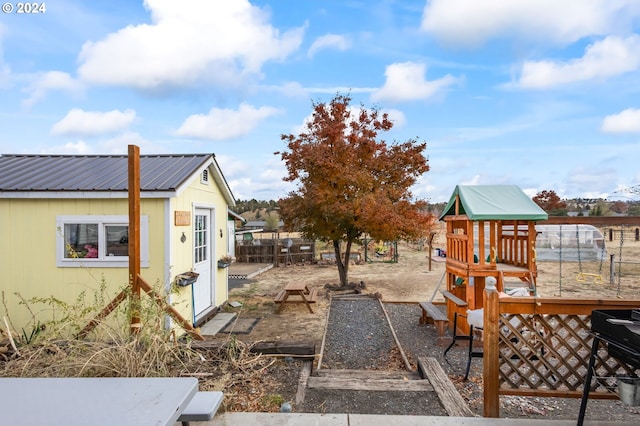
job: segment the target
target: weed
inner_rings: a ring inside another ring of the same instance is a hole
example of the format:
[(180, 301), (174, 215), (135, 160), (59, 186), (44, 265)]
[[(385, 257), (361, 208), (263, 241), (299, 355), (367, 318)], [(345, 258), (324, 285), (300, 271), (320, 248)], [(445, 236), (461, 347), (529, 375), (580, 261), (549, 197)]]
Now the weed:
[(284, 397), (282, 395), (278, 394), (269, 394), (264, 397), (264, 403), (269, 406), (273, 406), (280, 407), (285, 401)]

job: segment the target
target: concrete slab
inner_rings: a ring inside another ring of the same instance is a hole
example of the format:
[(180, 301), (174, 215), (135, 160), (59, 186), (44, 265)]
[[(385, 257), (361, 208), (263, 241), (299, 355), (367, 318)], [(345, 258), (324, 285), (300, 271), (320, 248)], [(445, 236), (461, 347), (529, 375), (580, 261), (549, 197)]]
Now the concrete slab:
[(235, 313), (226, 313), (222, 312), (216, 314), (213, 318), (203, 325), (200, 329), (201, 335), (206, 336), (212, 336), (216, 334), (226, 326), (232, 321), (234, 320), (237, 314)]
[(228, 270), (229, 278), (244, 279), (250, 279), (272, 268), (273, 268), (273, 264), (265, 263), (250, 263), (234, 262), (229, 266)]
[[(465, 417), (420, 416), (347, 414), (279, 413), (253, 413), (231, 412), (218, 415), (211, 421), (197, 423), (203, 426), (250, 426), (254, 425), (271, 426), (306, 426), (310, 425), (325, 426), (423, 426), (521, 426), (572, 426), (576, 425), (576, 420), (552, 420), (540, 418), (524, 419)], [(633, 426), (637, 423), (621, 422), (593, 421), (585, 420), (584, 426)]]
[[(452, 417), (430, 416), (387, 416), (375, 415), (349, 414), (349, 426), (386, 426), (389, 424), (396, 426), (411, 426), (415, 425), (426, 426), (488, 426), (492, 425), (503, 426), (541, 426), (544, 422), (544, 426), (574, 426), (577, 420), (565, 420), (531, 419), (490, 418), (476, 417)], [(584, 426), (621, 426), (623, 423), (603, 422), (591, 422), (585, 421)]]
[(349, 426), (349, 414), (324, 414), (302, 413), (245, 413), (235, 412), (233, 413), (226, 413), (206, 424), (210, 426), (231, 426), (250, 425), (273, 426)]

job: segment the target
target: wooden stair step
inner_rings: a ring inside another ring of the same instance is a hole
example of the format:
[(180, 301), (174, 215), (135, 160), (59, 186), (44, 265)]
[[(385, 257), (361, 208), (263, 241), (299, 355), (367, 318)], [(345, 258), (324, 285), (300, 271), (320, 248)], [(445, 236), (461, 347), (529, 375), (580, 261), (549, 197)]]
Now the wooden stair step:
[(377, 370), (340, 369), (323, 369), (325, 368), (315, 371), (316, 376), (321, 377), (328, 377), (349, 378), (353, 380), (366, 379), (370, 378), (379, 379), (417, 380), (420, 380), (421, 378), (418, 372), (407, 371)]
[(397, 371), (345, 370), (325, 370), (318, 376), (313, 376), (308, 378), (307, 385), (307, 389), (324, 389), (343, 390), (366, 391), (409, 391), (430, 392), (435, 390), (428, 380), (422, 380), (417, 373)]

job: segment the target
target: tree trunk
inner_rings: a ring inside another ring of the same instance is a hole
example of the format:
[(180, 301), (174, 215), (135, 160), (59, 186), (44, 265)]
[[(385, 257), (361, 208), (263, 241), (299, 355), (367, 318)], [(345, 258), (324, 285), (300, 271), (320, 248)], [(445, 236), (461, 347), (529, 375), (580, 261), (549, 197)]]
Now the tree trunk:
[(336, 261), (338, 268), (340, 283), (341, 287), (346, 287), (348, 284), (348, 271), (350, 250), (351, 246), (351, 242), (347, 242), (347, 247), (344, 260), (341, 255), (341, 240), (333, 240), (333, 243)]

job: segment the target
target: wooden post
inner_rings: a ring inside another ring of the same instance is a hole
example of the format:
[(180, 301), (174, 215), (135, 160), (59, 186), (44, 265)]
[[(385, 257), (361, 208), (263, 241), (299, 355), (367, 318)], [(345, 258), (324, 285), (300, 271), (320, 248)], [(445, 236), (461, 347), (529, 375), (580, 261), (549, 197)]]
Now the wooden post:
[(537, 234), (535, 226), (535, 222), (529, 220), (528, 224), (527, 257), (527, 268), (531, 271), (537, 271), (536, 261), (537, 263), (536, 254), (536, 240)]
[[(273, 252), (273, 263), (274, 267), (279, 267), (279, 262), (278, 243), (279, 241), (277, 235), (272, 235), (274, 243)], [(286, 266), (286, 261), (285, 263), (285, 268)]]
[(130, 327), (132, 333), (136, 333), (140, 328), (140, 316), (139, 312), (140, 304), (140, 286), (138, 281), (138, 277), (140, 273), (140, 160), (139, 147), (132, 145), (128, 145), (128, 190), (129, 212), (128, 246), (129, 264), (129, 280), (131, 288), (131, 298), (130, 302), (131, 310), (131, 318)]
[(483, 356), (483, 384), (484, 388), (483, 397), (483, 417), (497, 418), (500, 416), (499, 409), (499, 307), (499, 295), (496, 288), (496, 278), (487, 276), (484, 294), (484, 312), (483, 323), (484, 327)]
[(489, 251), (490, 251), (489, 256), (490, 254), (490, 263), (494, 264), (497, 263), (497, 248), (496, 233), (497, 233), (496, 226), (496, 222), (492, 220), (491, 222), (490, 220), (490, 238), (489, 236), (490, 242), (489, 241), (490, 246)]
[(610, 270), (609, 274), (610, 278), (609, 281), (612, 286), (615, 282), (615, 271), (614, 260), (615, 256), (616, 255), (612, 254), (610, 256)]
[(84, 339), (87, 335), (90, 332), (105, 318), (124, 300), (127, 298), (128, 291), (122, 290), (116, 297), (86, 326), (78, 333), (77, 338), (80, 339)]
[(204, 340), (198, 329), (193, 327), (190, 321), (188, 321), (183, 317), (180, 314), (173, 306), (169, 304), (158, 294), (153, 290), (152, 286), (145, 281), (142, 276), (138, 275), (137, 280), (139, 287), (145, 291), (159, 307), (175, 319), (190, 336), (197, 340)]
[(486, 253), (485, 252), (485, 242), (486, 238), (485, 231), (485, 221), (481, 220), (482, 221), (478, 221), (478, 259), (478, 264), (485, 264)]
[(428, 267), (429, 272), (433, 271), (432, 270), (432, 258), (433, 244), (433, 240), (436, 234), (436, 232), (431, 232), (428, 241), (428, 261), (429, 259)]

